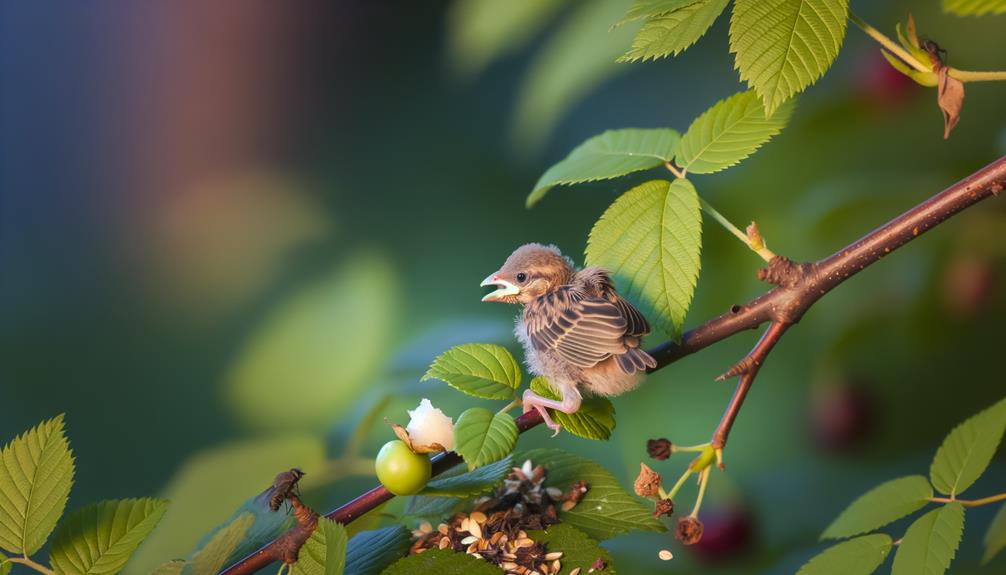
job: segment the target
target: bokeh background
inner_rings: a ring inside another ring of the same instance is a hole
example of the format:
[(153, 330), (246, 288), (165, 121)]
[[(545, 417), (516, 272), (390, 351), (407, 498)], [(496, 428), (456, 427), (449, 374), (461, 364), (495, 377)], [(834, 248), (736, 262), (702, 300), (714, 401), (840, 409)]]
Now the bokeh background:
[[(514, 308), (480, 303), (479, 281), (522, 242), (554, 242), (580, 262), (590, 226), (617, 195), (654, 174), (554, 191), (532, 212), (522, 202), (541, 172), (584, 139), (609, 128), (671, 126), (680, 130), (715, 101), (742, 89), (727, 48), (727, 16), (682, 57), (645, 64), (614, 64), (631, 40), (633, 26), (610, 30), (629, 0), (346, 2), (4, 2), (0, 15), (0, 441), (64, 411), (78, 467), (70, 508), (102, 498), (166, 494), (175, 506), (129, 568), (135, 574), (188, 552), (201, 534), (291, 464), (308, 470), (307, 495), (320, 508), (331, 508), (374, 483), (367, 460), (391, 434), (380, 418), (398, 421), (424, 396), (453, 415), (478, 402), (420, 377), (434, 356), (457, 342), (500, 342), (519, 352), (511, 333)], [(1002, 397), (1006, 205), (993, 200), (977, 207), (855, 278), (818, 304), (772, 354), (735, 427), (728, 452), (728, 474), (714, 474), (703, 518), (738, 528), (712, 562), (663, 534), (630, 535), (608, 542), (621, 573), (790, 573), (821, 548), (815, 538), (851, 499), (885, 479), (925, 471), (942, 437), (959, 421)], [(763, 150), (728, 173), (694, 179), (701, 194), (738, 223), (756, 219), (773, 249), (798, 260), (821, 256), (1006, 152), (1006, 85), (969, 85), (962, 120), (947, 142), (933, 93), (892, 74), (863, 32), (851, 27), (834, 69), (802, 97), (791, 125)], [(619, 424), (608, 446), (534, 430), (520, 446), (558, 446), (596, 458), (629, 484), (652, 436), (689, 444), (707, 440), (733, 387), (711, 381), (754, 343), (753, 332), (699, 353), (651, 377), (640, 390), (615, 400)], [(853, 2), (853, 10), (887, 33), (912, 10), (922, 33), (948, 49), (951, 64), (972, 70), (1006, 67), (1006, 17), (961, 18), (940, 14), (937, 0), (918, 2)], [(714, 224), (704, 229), (703, 270), (688, 325), (695, 325), (765, 289), (753, 278), (759, 260)], [(1002, 573), (1006, 559), (979, 569), (981, 536), (995, 509), (973, 510), (953, 573)], [(1003, 455), (971, 492), (990, 495), (1006, 486)], [(654, 466), (667, 477), (680, 473), (688, 459), (678, 456)], [(349, 438), (367, 413), (379, 420), (367, 433)], [(401, 508), (393, 503), (375, 521), (391, 521)], [(676, 552), (670, 564), (655, 557), (662, 547)]]

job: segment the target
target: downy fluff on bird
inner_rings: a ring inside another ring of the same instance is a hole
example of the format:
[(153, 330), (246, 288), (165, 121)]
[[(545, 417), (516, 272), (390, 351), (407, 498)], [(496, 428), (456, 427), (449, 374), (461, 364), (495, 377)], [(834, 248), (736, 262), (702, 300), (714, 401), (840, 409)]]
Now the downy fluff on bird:
[(527, 389), (523, 396), (523, 410), (537, 409), (550, 429), (558, 433), (559, 427), (548, 414), (547, 409), (555, 409), (567, 413), (575, 413), (581, 405), (582, 390), (595, 395), (610, 396), (619, 395), (637, 386), (648, 368), (656, 368), (655, 359), (639, 347), (642, 338), (650, 333), (650, 326), (642, 314), (630, 303), (618, 295), (607, 271), (594, 266), (577, 271), (573, 263), (554, 246), (530, 243), (519, 247), (509, 256), (503, 266), (484, 280), (482, 286), (496, 286), (496, 290), (483, 297), (482, 301), (521, 304), (524, 310), (517, 317), (515, 333), (525, 349), (526, 361), (531, 374), (545, 376), (561, 396), (561, 401), (544, 398)]

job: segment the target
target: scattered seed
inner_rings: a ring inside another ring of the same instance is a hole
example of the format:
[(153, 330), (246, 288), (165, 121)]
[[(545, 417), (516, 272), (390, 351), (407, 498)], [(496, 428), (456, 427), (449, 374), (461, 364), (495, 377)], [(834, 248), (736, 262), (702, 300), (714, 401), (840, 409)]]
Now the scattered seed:
[(559, 551), (555, 551), (557, 552), (552, 552), (548, 553), (545, 555), (545, 559), (550, 561), (554, 560), (559, 559), (563, 556), (563, 552)]
[(672, 552), (666, 549), (664, 549), (659, 551), (658, 556), (661, 560), (668, 561), (674, 558)]
[(487, 518), (484, 513), (478, 511), (474, 511), (469, 516), (470, 520), (477, 522), (478, 524), (482, 524), (486, 522)]
[(577, 567), (570, 572), (569, 575), (580, 575), (581, 569), (580, 567)]

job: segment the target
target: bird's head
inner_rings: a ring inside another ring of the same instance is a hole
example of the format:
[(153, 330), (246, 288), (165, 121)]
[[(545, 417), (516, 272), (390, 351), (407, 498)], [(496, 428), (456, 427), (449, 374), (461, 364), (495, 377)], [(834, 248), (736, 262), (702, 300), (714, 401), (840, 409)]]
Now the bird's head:
[(497, 286), (496, 290), (483, 297), (481, 301), (526, 304), (547, 293), (567, 283), (574, 272), (573, 264), (568, 258), (564, 257), (556, 247), (532, 243), (521, 246), (510, 255), (502, 267), (484, 280), (480, 286)]

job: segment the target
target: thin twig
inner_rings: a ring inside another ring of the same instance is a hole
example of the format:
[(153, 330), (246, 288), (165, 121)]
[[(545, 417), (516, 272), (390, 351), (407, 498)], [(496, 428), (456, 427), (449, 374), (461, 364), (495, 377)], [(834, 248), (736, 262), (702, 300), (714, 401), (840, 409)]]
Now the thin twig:
[(55, 575), (54, 571), (46, 566), (36, 562), (27, 556), (21, 557), (10, 557), (5, 560), (5, 562), (15, 563), (24, 565), (44, 575)]
[[(686, 333), (679, 342), (669, 341), (648, 351), (658, 364), (654, 371), (738, 333), (772, 322), (756, 349), (762, 346), (760, 363), (789, 326), (796, 323), (813, 304), (844, 281), (935, 226), (976, 203), (998, 194), (1006, 187), (1006, 156), (993, 162), (921, 203), (832, 255), (809, 265), (797, 267), (793, 282), (779, 286), (743, 305), (735, 305), (725, 313)], [(331, 519), (347, 524), (394, 497), (382, 486), (378, 486), (326, 515)], [(724, 444), (757, 369), (757, 365), (741, 375), (741, 381), (714, 435)], [(227, 568), (220, 575), (248, 575), (279, 559), (274, 541)], [(462, 462), (461, 457), (452, 452), (433, 457), (433, 474), (438, 475)], [(541, 415), (535, 409), (516, 418), (517, 427), (522, 433), (542, 423)]]
[(1006, 500), (1006, 493), (999, 494), (983, 498), (971, 500), (967, 500), (952, 498), (935, 497), (929, 498), (929, 502), (942, 503), (946, 504), (955, 502), (960, 504), (965, 507), (976, 507), (990, 504)]

